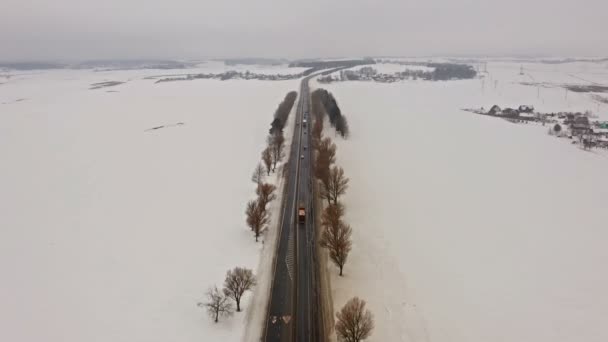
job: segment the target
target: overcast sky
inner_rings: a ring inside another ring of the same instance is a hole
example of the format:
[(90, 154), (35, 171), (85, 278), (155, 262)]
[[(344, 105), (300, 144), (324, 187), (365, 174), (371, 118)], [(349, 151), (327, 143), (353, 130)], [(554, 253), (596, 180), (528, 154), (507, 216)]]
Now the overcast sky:
[(0, 60), (70, 60), (124, 58), (176, 58), (231, 57), (300, 57), (466, 55), (537, 55), (608, 56), (608, 0), (365, 0), (172, 0), (168, 1), (136, 0), (1, 0), (0, 17)]

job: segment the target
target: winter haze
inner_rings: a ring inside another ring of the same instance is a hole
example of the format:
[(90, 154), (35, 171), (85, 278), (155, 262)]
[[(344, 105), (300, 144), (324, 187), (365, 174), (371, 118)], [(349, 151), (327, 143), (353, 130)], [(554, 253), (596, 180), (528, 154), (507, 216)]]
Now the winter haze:
[[(337, 342), (608, 342), (608, 247), (608, 20), (608, 1), (491, 0), (367, 1), (192, 0), (156, 1), (128, 0), (1, 0), (0, 23), (0, 341), (14, 342)], [(353, 329), (350, 318), (364, 318), (364, 329)], [(349, 331), (372, 333), (362, 338), (348, 338)]]
[(125, 58), (194, 58), (214, 56), (241, 57), (245, 56), (298, 58), (364, 55), (505, 55), (560, 55), (593, 56), (608, 54), (608, 46), (604, 33), (608, 31), (608, 23), (605, 19), (608, 3), (601, 0), (563, 1), (541, 0), (498, 0), (362, 1), (358, 0), (312, 1), (229, 0), (225, 1), (181, 0), (166, 2), (135, 0), (81, 1), (77, 0), (41, 1), (4, 0), (0, 17), (0, 60), (67, 60)]

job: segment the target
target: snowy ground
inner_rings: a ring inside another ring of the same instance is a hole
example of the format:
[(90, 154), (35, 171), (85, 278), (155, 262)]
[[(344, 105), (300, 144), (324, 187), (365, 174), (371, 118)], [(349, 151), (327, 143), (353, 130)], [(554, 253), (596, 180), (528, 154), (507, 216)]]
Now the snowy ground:
[[(94, 342), (209, 341), (241, 341), (246, 317), (262, 310), (257, 307), (214, 325), (196, 303), (204, 299), (204, 292), (215, 283), (220, 287), (227, 269), (236, 266), (258, 267), (263, 244), (257, 244), (245, 225), (244, 212), (246, 201), (255, 195), (250, 173), (259, 159), (274, 110), (288, 91), (298, 89), (299, 81), (227, 81), (203, 80), (157, 84), (143, 77), (167, 71), (143, 70), (96, 72), (81, 70), (22, 72), (8, 79), (0, 78), (0, 135), (0, 190), (0, 271), (3, 276), (0, 285), (0, 339), (4, 341)], [(89, 90), (90, 84), (109, 80), (129, 82), (113, 87)], [(184, 124), (146, 132), (148, 128), (179, 123)], [(251, 307), (249, 295), (244, 304), (246, 310)]]
[[(210, 285), (221, 285), (227, 269), (234, 266), (266, 267), (271, 244), (255, 244), (244, 223), (244, 207), (254, 190), (249, 175), (259, 159), (272, 113), (288, 91), (298, 89), (299, 80), (283, 81), (201, 80), (157, 84), (145, 77), (163, 74), (244, 70), (273, 73), (300, 72), (282, 67), (225, 66), (219, 61), (184, 70), (139, 70), (95, 72), (87, 70), (36, 71), (0, 74), (0, 227), (0, 273), (0, 336), (2, 340), (63, 342), (237, 341), (257, 335), (261, 324), (245, 325), (245, 320), (263, 321), (264, 283), (257, 290), (254, 305), (249, 295), (244, 304), (246, 311), (214, 325), (196, 304)], [(584, 152), (564, 139), (548, 136), (542, 125), (519, 125), (458, 110), (465, 107), (534, 105), (539, 111), (593, 111), (608, 120), (608, 105), (595, 103), (589, 95), (564, 91), (560, 83), (608, 83), (608, 63), (540, 64), (497, 61), (489, 63), (486, 79), (446, 82), (407, 81), (390, 84), (351, 82), (322, 85), (334, 93), (351, 126), (352, 138), (339, 144), (338, 161), (352, 180), (346, 199), (348, 220), (354, 228), (354, 247), (343, 278), (332, 278), (336, 309), (354, 294), (367, 300), (377, 319), (372, 341), (484, 342), (489, 341), (606, 341), (608, 275), (604, 271), (608, 192), (606, 151)], [(127, 83), (89, 91), (90, 84), (107, 81)], [(524, 86), (520, 82), (539, 82), (549, 87)], [(147, 132), (148, 128), (185, 123)]]
[[(539, 111), (599, 110), (600, 118), (608, 119), (608, 106), (594, 103), (587, 94), (565, 93), (564, 88), (541, 89), (520, 85), (520, 63), (488, 63), (489, 79), (443, 82), (408, 81), (388, 84), (353, 82), (317, 85), (333, 92), (350, 123), (352, 135), (346, 142), (338, 138), (337, 163), (344, 167), (352, 182), (344, 201), (347, 207), (347, 219), (354, 229), (354, 246), (343, 278), (338, 277), (336, 268), (331, 265), (333, 294), (336, 310), (354, 295), (364, 298), (375, 315), (376, 328), (370, 341), (480, 342), (484, 341), (527, 342), (606, 341), (608, 337), (608, 274), (603, 267), (607, 259), (608, 185), (606, 179), (608, 156), (605, 151), (585, 152), (564, 139), (547, 136), (545, 127), (533, 124), (517, 125), (498, 119), (461, 112), (460, 108), (476, 106), (533, 104)], [(604, 65), (589, 63), (583, 67), (575, 65), (523, 65), (526, 72), (539, 81), (570, 82), (573, 75), (590, 77), (608, 84)]]
[[(34, 84), (39, 88), (37, 83), (42, 82), (67, 81), (71, 80), (78, 81), (82, 81), (86, 79), (90, 79), (91, 83), (107, 81), (113, 81), (128, 82), (141, 79), (148, 77), (153, 78), (172, 76), (204, 73), (209, 74), (218, 74), (228, 71), (249, 72), (260, 74), (278, 75), (299, 74), (309, 68), (289, 68), (288, 65), (226, 65), (221, 61), (207, 61), (200, 63), (193, 67), (181, 69), (143, 69), (121, 70), (110, 70), (99, 68), (94, 70), (84, 69), (42, 70), (30, 70), (24, 71), (0, 70), (0, 86), (13, 85), (17, 85), (23, 81), (32, 80), (29, 84)], [(1, 103), (11, 99), (8, 95), (15, 93), (15, 89), (6, 89), (6, 86), (0, 96)], [(30, 95), (33, 89), (25, 89), (20, 93), (25, 96)], [(116, 89), (102, 88), (104, 90), (114, 90)], [(82, 84), (82, 86), (87, 86), (87, 84)]]

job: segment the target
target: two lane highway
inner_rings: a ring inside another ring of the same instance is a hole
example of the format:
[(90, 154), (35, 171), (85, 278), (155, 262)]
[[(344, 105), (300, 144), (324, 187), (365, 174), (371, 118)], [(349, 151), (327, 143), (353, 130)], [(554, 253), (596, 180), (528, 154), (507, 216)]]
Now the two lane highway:
[[(314, 237), (308, 233), (313, 226), (312, 214), (310, 210), (312, 201), (311, 174), (311, 156), (308, 134), (309, 123), (303, 124), (304, 117), (309, 121), (308, 109), (309, 103), (308, 81), (312, 75), (302, 80), (299, 100), (296, 110), (296, 124), (289, 156), (288, 173), (287, 177), (285, 198), (281, 214), (278, 247), (275, 261), (270, 300), (266, 322), (264, 340), (268, 342), (310, 341), (311, 332), (314, 328), (310, 316), (312, 260), (308, 254), (313, 244), (308, 242)], [(301, 203), (306, 207), (306, 222), (298, 225), (296, 211)]]

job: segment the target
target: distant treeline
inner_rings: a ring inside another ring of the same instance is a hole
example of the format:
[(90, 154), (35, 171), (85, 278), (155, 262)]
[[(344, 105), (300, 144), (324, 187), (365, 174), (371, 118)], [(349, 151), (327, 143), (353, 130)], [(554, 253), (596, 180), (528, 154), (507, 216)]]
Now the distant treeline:
[(442, 63), (426, 63), (425, 66), (434, 68), (434, 71), (427, 71), (406, 69), (406, 70), (397, 74), (407, 77), (419, 78), (427, 80), (441, 80), (464, 79), (472, 79), (478, 74), (472, 66), (464, 64)]
[(197, 63), (182, 62), (167, 60), (91, 60), (72, 64), (45, 62), (18, 62), (0, 63), (0, 68), (15, 70), (37, 70), (60, 69), (85, 69), (102, 68), (122, 70), (127, 69), (182, 69), (193, 66)]
[(60, 69), (68, 67), (65, 65), (56, 63), (34, 62), (16, 62), (12, 63), (0, 63), (0, 69), (23, 70), (35, 70), (56, 69)]
[(295, 74), (277, 74), (273, 75), (267, 74), (259, 74), (246, 71), (247, 72), (228, 71), (221, 73), (208, 73), (190, 74), (179, 76), (162, 78), (157, 80), (156, 83), (174, 81), (183, 81), (199, 79), (214, 79), (225, 80), (236, 79), (253, 80), (251, 79), (260, 80), (286, 80), (297, 79), (306, 76), (316, 70), (310, 69), (301, 73)]
[(564, 87), (569, 90), (575, 92), (583, 93), (592, 92), (600, 93), (604, 92), (608, 92), (608, 86), (596, 85), (565, 85)]
[(433, 70), (425, 70), (405, 69), (404, 71), (391, 74), (385, 74), (379, 73), (372, 67), (364, 67), (359, 70), (346, 70), (342, 72), (338, 78), (331, 75), (327, 75), (323, 77), (319, 77), (318, 81), (322, 83), (329, 83), (339, 81), (351, 81), (355, 80), (362, 81), (371, 81), (389, 83), (409, 79), (418, 79), (439, 81), (461, 79), (471, 79), (476, 77), (477, 73), (472, 66), (463, 64), (443, 63), (418, 63), (414, 65), (417, 65), (433, 68)]
[(274, 118), (271, 123), (271, 127), (269, 133), (272, 135), (283, 133), (282, 132), (285, 125), (291, 110), (294, 104), (297, 97), (297, 91), (291, 91), (286, 95), (284, 99), (279, 105), (274, 114)]
[(476, 77), (477, 73), (473, 67), (469, 65), (462, 64), (444, 63), (430, 63), (426, 65), (429, 67), (434, 67), (435, 69), (432, 73), (432, 79), (435, 80), (465, 79), (470, 79)]
[(225, 64), (230, 66), (239, 65), (273, 65), (271, 66), (285, 64), (289, 61), (282, 59), (256, 58), (233, 58), (231, 59), (225, 59), (223, 60)]
[(329, 61), (298, 61), (290, 63), (288, 67), (301, 67), (314, 68), (318, 70), (323, 69), (335, 68), (342, 67), (352, 67), (360, 65), (376, 64), (373, 59), (360, 59), (358, 60), (351, 60)]

